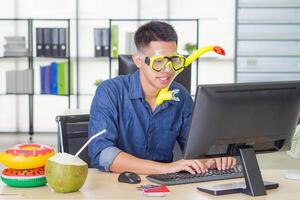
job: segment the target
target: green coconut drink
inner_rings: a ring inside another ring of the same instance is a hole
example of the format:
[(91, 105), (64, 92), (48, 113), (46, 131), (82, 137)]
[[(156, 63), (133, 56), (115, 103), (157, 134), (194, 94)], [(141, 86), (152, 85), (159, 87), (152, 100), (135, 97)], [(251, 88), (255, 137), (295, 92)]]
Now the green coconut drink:
[(56, 192), (64, 193), (77, 191), (81, 188), (85, 181), (87, 176), (88, 170), (88, 165), (82, 160), (78, 157), (70, 154), (64, 153), (57, 153), (57, 154), (48, 159), (46, 163), (45, 168), (46, 178), (49, 186)]
[[(47, 181), (49, 186), (56, 192), (65, 193), (78, 191), (83, 185), (87, 177), (88, 171), (88, 167), (87, 163), (80, 159), (78, 156), (89, 143), (95, 138), (106, 132), (106, 128), (90, 138), (75, 155), (76, 156), (66, 153), (58, 153), (48, 159), (45, 165), (45, 172)], [(64, 152), (63, 148), (63, 144), (61, 144), (62, 152)], [(61, 140), (62, 142), (62, 137)]]

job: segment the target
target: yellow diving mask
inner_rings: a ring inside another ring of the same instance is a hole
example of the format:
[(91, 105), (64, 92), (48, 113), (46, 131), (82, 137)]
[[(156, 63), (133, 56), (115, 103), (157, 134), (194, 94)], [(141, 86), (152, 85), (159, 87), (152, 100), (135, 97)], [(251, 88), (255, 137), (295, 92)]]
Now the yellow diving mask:
[(149, 65), (151, 69), (157, 72), (159, 72), (166, 69), (167, 66), (171, 68), (174, 72), (184, 69), (185, 57), (181, 55), (176, 54), (176, 55), (167, 56), (159, 55), (151, 56), (149, 57), (145, 57), (143, 54), (144, 62), (148, 65)]

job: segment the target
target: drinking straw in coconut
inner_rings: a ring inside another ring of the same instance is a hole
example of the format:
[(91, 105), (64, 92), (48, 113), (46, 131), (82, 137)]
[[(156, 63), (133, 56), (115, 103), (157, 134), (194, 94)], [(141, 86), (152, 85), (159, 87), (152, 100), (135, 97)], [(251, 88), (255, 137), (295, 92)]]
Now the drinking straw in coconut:
[(59, 124), (60, 138), (60, 144), (61, 152), (64, 153), (63, 141), (62, 132), (61, 122), (57, 123)]
[(90, 138), (82, 147), (75, 155), (76, 158), (84, 149), (93, 139), (101, 135), (105, 132), (106, 132), (106, 129), (104, 129), (98, 133)]

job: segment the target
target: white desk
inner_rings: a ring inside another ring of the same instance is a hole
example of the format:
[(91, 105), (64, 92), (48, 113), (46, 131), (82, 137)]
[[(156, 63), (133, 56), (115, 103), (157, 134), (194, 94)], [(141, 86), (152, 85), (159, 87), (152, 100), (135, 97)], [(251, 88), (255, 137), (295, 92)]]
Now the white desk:
[[(187, 200), (192, 199), (196, 200), (215, 199), (228, 199), (232, 200), (237, 199), (239, 200), (244, 199), (268, 200), (266, 199), (275, 200), (281, 200), (285, 199), (290, 200), (295, 200), (300, 198), (300, 181), (296, 181), (288, 180), (283, 177), (284, 170), (263, 170), (262, 172), (264, 179), (269, 181), (278, 182), (280, 185), (278, 189), (270, 190), (267, 191), (268, 195), (254, 198), (243, 194), (224, 195), (224, 196), (215, 197), (196, 190), (197, 185), (198, 186), (219, 184), (221, 183), (238, 182), (244, 179), (239, 179), (190, 184), (172, 186), (168, 186), (171, 192), (166, 195), (166, 197), (154, 197), (152, 198), (143, 196), (142, 192), (135, 189), (137, 185), (133, 185), (122, 183), (118, 183), (117, 178), (119, 174), (112, 174), (100, 172), (95, 169), (90, 169), (89, 172), (88, 177), (84, 185), (80, 191), (72, 193), (64, 193), (66, 194), (52, 192), (48, 186), (33, 188), (14, 188), (5, 186), (2, 182), (0, 186), (0, 193), (19, 193), (23, 195), (22, 197), (14, 196), (9, 197), (7, 196), (0, 196), (0, 199), (110, 199), (108, 200), (117, 199), (158, 199)], [(146, 184), (150, 183), (143, 175), (141, 184)]]

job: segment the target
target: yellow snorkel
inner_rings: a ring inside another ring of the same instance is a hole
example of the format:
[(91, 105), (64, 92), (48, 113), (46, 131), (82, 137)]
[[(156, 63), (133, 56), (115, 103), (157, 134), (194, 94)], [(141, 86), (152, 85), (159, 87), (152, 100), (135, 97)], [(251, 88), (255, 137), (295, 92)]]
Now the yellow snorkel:
[(174, 76), (172, 81), (170, 82), (168, 86), (160, 90), (157, 96), (156, 100), (156, 104), (157, 106), (162, 104), (164, 101), (171, 100), (179, 101), (179, 98), (175, 96), (179, 91), (178, 89), (175, 89), (171, 91), (169, 91), (169, 88), (171, 84), (178, 74), (180, 73), (186, 68), (194, 61), (200, 57), (202, 55), (208, 52), (213, 51), (221, 55), (225, 55), (225, 51), (220, 47), (216, 46), (208, 46), (200, 48), (185, 59), (184, 68), (176, 72), (175, 76)]

